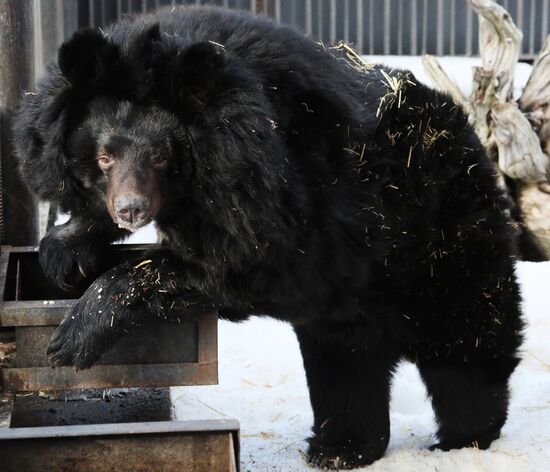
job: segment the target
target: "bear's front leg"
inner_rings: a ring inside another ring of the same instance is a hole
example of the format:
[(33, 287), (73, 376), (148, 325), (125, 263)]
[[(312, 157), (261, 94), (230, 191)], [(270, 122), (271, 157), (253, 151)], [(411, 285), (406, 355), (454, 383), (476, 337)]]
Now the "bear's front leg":
[[(389, 385), (392, 372), (398, 356), (377, 342), (377, 346), (351, 345), (348, 340), (351, 331), (347, 330), (346, 326), (339, 325), (324, 328), (320, 326), (295, 328), (302, 353), (314, 416), (313, 435), (309, 440), (308, 459), (310, 464), (325, 469), (349, 469), (370, 464), (382, 457), (387, 447), (390, 434), (389, 409)], [(356, 330), (358, 326), (348, 326), (352, 330)]]
[(47, 352), (51, 357), (51, 367), (72, 365), (79, 369), (88, 368), (126, 332), (130, 326), (138, 324), (147, 317), (159, 317), (166, 319), (192, 313), (211, 311), (218, 307), (207, 298), (189, 285), (197, 278), (197, 273), (166, 250), (159, 250), (143, 256), (135, 262), (127, 262), (112, 269), (96, 279), (71, 310), (52, 336)]
[(67, 223), (51, 228), (40, 243), (39, 252), (39, 261), (46, 275), (62, 288), (67, 289), (76, 285), (82, 280), (97, 273), (101, 266), (100, 256), (107, 248), (109, 243), (126, 235), (128, 233), (115, 227), (111, 221), (104, 221), (96, 219), (72, 217)]

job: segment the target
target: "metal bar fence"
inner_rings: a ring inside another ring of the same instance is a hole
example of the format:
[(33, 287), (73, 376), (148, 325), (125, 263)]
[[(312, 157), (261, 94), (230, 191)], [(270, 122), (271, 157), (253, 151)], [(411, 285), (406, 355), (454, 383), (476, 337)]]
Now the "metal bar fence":
[[(341, 40), (351, 41), (362, 54), (409, 54), (428, 53), (442, 55), (464, 55), (469, 56), (478, 54), (477, 17), (463, 0), (253, 0), (76, 0), (78, 11), (78, 26), (103, 27), (125, 16), (176, 4), (197, 5), (206, 4), (248, 10), (257, 14), (270, 16), (278, 23), (288, 24), (325, 43)], [(550, 33), (550, 0), (498, 0), (510, 13), (524, 34), (521, 59), (533, 59), (541, 47), (545, 37)], [(65, 3), (75, 3), (75, 0), (59, 0)]]

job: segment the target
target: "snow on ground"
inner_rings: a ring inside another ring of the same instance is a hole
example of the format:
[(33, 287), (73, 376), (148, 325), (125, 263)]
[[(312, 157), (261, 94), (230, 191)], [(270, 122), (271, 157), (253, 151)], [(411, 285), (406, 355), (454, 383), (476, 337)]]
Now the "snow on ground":
[[(528, 324), (521, 362), (512, 378), (512, 395), (508, 421), (499, 440), (495, 441), (489, 450), (464, 449), (448, 452), (429, 452), (426, 447), (435, 442), (433, 413), (417, 371), (413, 365), (405, 363), (396, 372), (393, 383), (391, 409), (391, 441), (385, 457), (366, 469), (372, 472), (525, 472), (550, 470), (550, 341), (550, 290), (550, 263), (519, 263), (517, 270), (524, 298), (524, 310)], [(214, 418), (220, 415), (237, 418), (241, 425), (241, 463), (243, 472), (286, 472), (311, 470), (306, 464), (300, 452), (306, 450), (304, 439), (309, 433), (312, 422), (312, 414), (298, 345), (290, 326), (273, 320), (256, 318), (240, 324), (220, 323), (219, 343), (220, 381), (218, 386), (172, 388), (172, 396), (178, 418), (188, 418), (198, 409), (211, 411)]]

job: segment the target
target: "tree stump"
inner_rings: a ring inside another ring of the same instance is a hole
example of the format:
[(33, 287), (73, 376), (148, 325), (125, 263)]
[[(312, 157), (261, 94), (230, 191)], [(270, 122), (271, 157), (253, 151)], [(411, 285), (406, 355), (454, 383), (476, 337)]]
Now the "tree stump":
[(466, 0), (479, 16), (479, 46), (482, 65), (474, 67), (472, 91), (470, 97), (464, 97), (454, 82), (448, 76), (433, 56), (424, 56), (423, 61), (426, 71), (437, 88), (449, 94), (457, 104), (461, 104), (470, 115), (470, 121), (502, 177), (501, 182), (515, 202), (517, 211), (515, 215), (522, 230), (520, 245), (524, 258), (531, 260), (550, 260), (550, 71), (550, 35), (546, 40), (542, 50), (536, 60), (531, 75), (520, 99), (516, 103), (512, 95), (515, 66), (518, 60), (523, 35), (514, 23), (510, 14), (493, 0)]

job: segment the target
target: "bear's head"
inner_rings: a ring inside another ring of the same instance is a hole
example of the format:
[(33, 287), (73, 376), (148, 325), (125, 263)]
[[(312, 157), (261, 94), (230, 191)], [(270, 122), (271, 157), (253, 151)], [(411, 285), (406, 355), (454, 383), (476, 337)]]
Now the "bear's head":
[(279, 196), (282, 187), (287, 186), (282, 163), (286, 156), (272, 107), (254, 73), (225, 51), (223, 46), (213, 42), (185, 43), (182, 39), (160, 34), (158, 25), (145, 24), (133, 27), (131, 36), (117, 37), (117, 30), (107, 35), (94, 31), (78, 32), (60, 48), (58, 60), (40, 83), (36, 94), (27, 94), (18, 113), (15, 126), (16, 145), (25, 182), (43, 199), (59, 201), (62, 211), (108, 213), (115, 224), (132, 231), (153, 219), (164, 220), (183, 214), (222, 229), (224, 233), (257, 250), (257, 236), (274, 226), (272, 206), (282, 207)]

